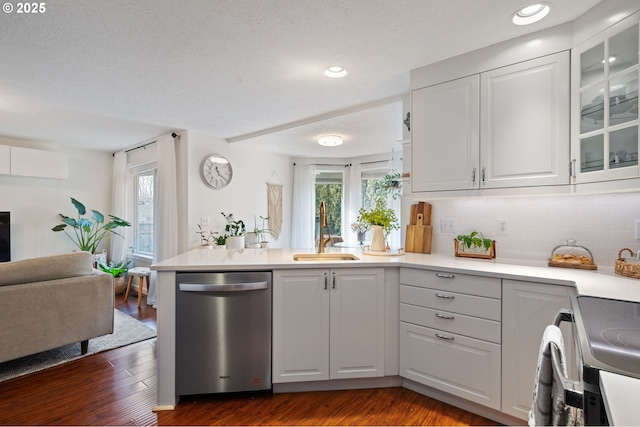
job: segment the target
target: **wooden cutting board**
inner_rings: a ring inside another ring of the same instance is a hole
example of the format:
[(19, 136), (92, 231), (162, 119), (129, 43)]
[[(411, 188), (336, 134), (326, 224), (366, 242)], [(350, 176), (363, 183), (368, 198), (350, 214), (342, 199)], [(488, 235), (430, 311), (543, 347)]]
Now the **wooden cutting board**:
[(405, 241), (405, 252), (422, 253), (431, 253), (432, 233), (432, 225), (423, 225), (424, 218), (423, 213), (416, 213), (416, 225), (411, 224), (407, 225)]
[(423, 202), (419, 202), (419, 203), (411, 205), (410, 210), (409, 225), (417, 225), (417, 214), (423, 214), (423, 225), (431, 225), (431, 208), (432, 208), (431, 204)]

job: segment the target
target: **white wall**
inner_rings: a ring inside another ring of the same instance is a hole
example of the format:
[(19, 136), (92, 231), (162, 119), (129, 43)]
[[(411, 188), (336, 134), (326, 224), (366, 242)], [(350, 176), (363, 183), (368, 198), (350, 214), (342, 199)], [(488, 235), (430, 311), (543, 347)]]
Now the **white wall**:
[[(434, 231), (432, 253), (448, 254), (453, 255), (453, 240), (457, 234), (467, 234), (474, 229), (497, 241), (497, 257), (545, 264), (553, 248), (571, 238), (591, 250), (599, 267), (613, 267), (619, 250), (626, 247), (635, 251), (640, 250), (640, 240), (635, 240), (635, 221), (640, 219), (640, 192), (610, 194), (493, 198), (481, 197), (435, 200), (423, 199), (433, 205), (432, 220)], [(455, 219), (456, 233), (442, 233), (440, 227), (441, 219)], [(507, 235), (497, 235), (497, 219), (508, 219)]]
[[(258, 221), (258, 226), (261, 226), (260, 215), (267, 216), (267, 181), (274, 182), (280, 181), (283, 185), (283, 218), (282, 231), (277, 241), (270, 236), (270, 248), (290, 247), (291, 229), (292, 164), (289, 156), (248, 149), (240, 142), (230, 144), (223, 140), (201, 133), (189, 131), (187, 136), (188, 140), (187, 160), (184, 166), (187, 170), (188, 206), (188, 224), (187, 228), (188, 250), (199, 246), (199, 236), (196, 234), (201, 217), (209, 217), (212, 230), (223, 233), (226, 223), (220, 212), (233, 213), (235, 218), (243, 220), (249, 231), (254, 228), (254, 214)], [(233, 179), (229, 185), (219, 190), (211, 189), (203, 183), (199, 171), (202, 160), (206, 155), (216, 153), (225, 157), (231, 162), (233, 170)]]
[[(73, 243), (61, 232), (52, 232), (51, 228), (61, 223), (59, 213), (76, 218), (78, 212), (69, 200), (72, 196), (84, 204), (89, 209), (96, 209), (106, 216), (110, 213), (112, 178), (112, 154), (87, 150), (69, 149), (36, 142), (0, 137), (0, 144), (68, 153), (69, 178), (65, 180), (0, 175), (0, 211), (11, 211), (11, 239), (12, 261), (40, 256), (66, 253), (75, 249)], [(101, 247), (108, 248), (108, 239), (104, 239)]]

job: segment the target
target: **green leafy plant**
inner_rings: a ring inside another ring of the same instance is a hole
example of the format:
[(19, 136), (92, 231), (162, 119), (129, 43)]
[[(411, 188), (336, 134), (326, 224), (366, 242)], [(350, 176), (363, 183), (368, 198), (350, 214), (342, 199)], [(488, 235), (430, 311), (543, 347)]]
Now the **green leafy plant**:
[(270, 218), (268, 217), (259, 216), (262, 220), (262, 228), (257, 227), (257, 220), (254, 215), (254, 227), (253, 234), (254, 232), (257, 236), (259, 242), (263, 242), (266, 241), (266, 237), (267, 233), (272, 233), (273, 230), (269, 229), (270, 228), (265, 227), (265, 222)]
[(457, 240), (462, 244), (462, 248), (465, 249), (482, 248), (487, 252), (491, 247), (493, 242), (491, 239), (485, 238), (481, 232), (474, 231), (467, 235), (458, 235)]
[(225, 232), (228, 233), (228, 237), (239, 236), (246, 234), (246, 228), (244, 222), (241, 220), (235, 220), (232, 213), (227, 215), (223, 211), (221, 213), (227, 222), (227, 224), (225, 227)]
[[(74, 198), (71, 198), (71, 202), (77, 210), (78, 218), (72, 218), (59, 213), (63, 223), (51, 228), (55, 232), (63, 231), (81, 251), (87, 251), (93, 254), (103, 238), (110, 234), (114, 234), (120, 236), (115, 230), (120, 227), (127, 227), (132, 225), (129, 222), (114, 215), (109, 215), (109, 221), (105, 223), (105, 218), (103, 214), (95, 210), (91, 210), (92, 213), (91, 218), (85, 216), (87, 212), (85, 206)], [(73, 228), (73, 234), (68, 231), (67, 227)]]
[(128, 269), (129, 265), (132, 261), (121, 261), (116, 263), (112, 262), (106, 264), (102, 261), (98, 260), (98, 268), (104, 272), (111, 274), (114, 277), (119, 277), (123, 275)]
[(220, 235), (216, 237), (213, 240), (216, 245), (220, 246), (224, 246), (226, 243), (227, 237), (229, 236), (225, 235)]
[(198, 224), (199, 231), (197, 231), (197, 233), (200, 237), (200, 243), (202, 246), (206, 246), (211, 244), (211, 243), (214, 239), (215, 232), (211, 231), (206, 231), (202, 228), (200, 224)]
[(386, 207), (384, 200), (378, 199), (375, 204), (375, 207), (371, 209), (360, 208), (357, 220), (358, 223), (364, 222), (372, 226), (377, 225), (382, 226), (386, 236), (392, 229), (399, 229), (399, 222), (394, 210)]

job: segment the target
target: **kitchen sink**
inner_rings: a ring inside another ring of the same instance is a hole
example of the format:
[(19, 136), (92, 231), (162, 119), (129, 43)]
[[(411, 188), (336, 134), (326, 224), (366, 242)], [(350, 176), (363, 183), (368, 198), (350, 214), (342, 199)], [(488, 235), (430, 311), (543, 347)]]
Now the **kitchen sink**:
[(293, 254), (293, 261), (350, 261), (359, 260), (359, 258), (352, 254), (348, 253), (307, 253), (303, 254)]

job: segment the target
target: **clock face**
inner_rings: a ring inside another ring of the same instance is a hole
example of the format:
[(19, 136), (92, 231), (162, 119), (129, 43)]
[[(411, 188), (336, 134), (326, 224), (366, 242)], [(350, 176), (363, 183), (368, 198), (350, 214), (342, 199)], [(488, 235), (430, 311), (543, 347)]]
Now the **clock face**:
[(212, 154), (204, 157), (201, 166), (201, 176), (206, 185), (215, 189), (219, 189), (224, 187), (229, 184), (232, 178), (233, 174), (232, 168), (230, 162), (225, 158), (216, 154)]

